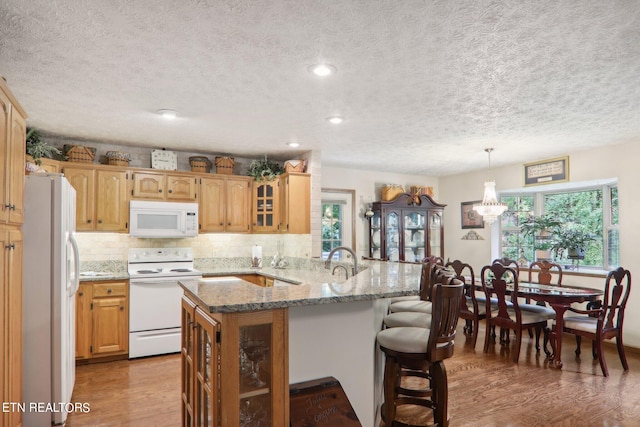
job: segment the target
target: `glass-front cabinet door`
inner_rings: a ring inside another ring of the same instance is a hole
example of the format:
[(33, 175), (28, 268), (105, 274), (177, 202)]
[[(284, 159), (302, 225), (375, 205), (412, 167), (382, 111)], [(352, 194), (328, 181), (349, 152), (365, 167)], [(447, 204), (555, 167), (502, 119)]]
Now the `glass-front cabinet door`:
[(373, 213), (373, 216), (369, 219), (370, 223), (370, 240), (369, 257), (375, 259), (382, 259), (382, 250), (381, 227), (381, 222), (380, 211), (378, 211)]
[(219, 371), (218, 367), (219, 359), (218, 344), (216, 341), (216, 334), (218, 330), (218, 325), (215, 321), (199, 308), (196, 308), (195, 315), (195, 388), (194, 393), (195, 403), (195, 425), (204, 427), (209, 426), (213, 427), (219, 425), (217, 401), (218, 403), (218, 396), (219, 386), (218, 377)]
[(425, 256), (425, 223), (426, 211), (404, 211), (403, 225), (404, 229), (403, 238), (404, 256), (403, 260), (407, 262), (420, 262)]
[(428, 232), (429, 238), (428, 245), (429, 243), (428, 252), (428, 256), (437, 256), (444, 257), (443, 240), (443, 235), (442, 212), (437, 211), (435, 212), (429, 212), (429, 219), (428, 217), (429, 228)]
[(394, 210), (385, 214), (386, 231), (385, 236), (386, 259), (390, 261), (400, 261), (400, 214)]
[(222, 313), (220, 385), (221, 419), (226, 421), (227, 425), (245, 427), (266, 426), (281, 426), (288, 425), (288, 414), (284, 410), (283, 403), (288, 392), (288, 371), (285, 371), (287, 354), (286, 309), (276, 309), (264, 311), (241, 313)]
[(371, 258), (389, 261), (420, 262), (427, 256), (437, 256), (444, 257), (443, 238), (443, 226), (442, 221), (445, 205), (437, 203), (430, 197), (425, 195), (415, 196), (405, 193), (390, 201), (379, 201), (372, 204), (373, 214), (370, 219), (370, 237), (369, 254)]
[(277, 232), (279, 220), (278, 213), (278, 195), (277, 180), (271, 181), (253, 181), (253, 205), (252, 232)]

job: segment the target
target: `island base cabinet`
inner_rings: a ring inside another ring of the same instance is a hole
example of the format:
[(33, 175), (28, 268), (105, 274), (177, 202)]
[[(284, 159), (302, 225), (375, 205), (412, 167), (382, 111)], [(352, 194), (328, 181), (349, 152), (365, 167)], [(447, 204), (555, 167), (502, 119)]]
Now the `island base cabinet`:
[(183, 426), (218, 426), (222, 427), (253, 426), (289, 426), (288, 369), (288, 309), (278, 309), (254, 312), (236, 313), (209, 313), (185, 296), (183, 300), (182, 375), (182, 415)]

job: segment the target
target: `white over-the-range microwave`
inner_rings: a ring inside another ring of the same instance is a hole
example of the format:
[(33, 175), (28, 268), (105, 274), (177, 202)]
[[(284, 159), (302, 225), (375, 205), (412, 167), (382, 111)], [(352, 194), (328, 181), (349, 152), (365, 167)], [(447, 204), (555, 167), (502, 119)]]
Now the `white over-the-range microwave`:
[(154, 238), (172, 238), (193, 237), (198, 235), (198, 203), (190, 203), (131, 200), (130, 203), (130, 226), (129, 233), (131, 237)]

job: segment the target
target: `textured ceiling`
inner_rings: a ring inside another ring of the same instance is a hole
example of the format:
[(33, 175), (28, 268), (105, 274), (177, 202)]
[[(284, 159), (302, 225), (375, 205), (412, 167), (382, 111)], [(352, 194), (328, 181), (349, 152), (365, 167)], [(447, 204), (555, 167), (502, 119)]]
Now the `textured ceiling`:
[[(493, 166), (549, 158), (592, 147), (640, 141), (640, 2), (608, 0), (451, 1), (405, 0), (0, 0), (0, 72), (29, 115), (28, 124), (50, 134), (135, 145), (259, 157), (265, 153), (284, 160), (304, 151), (321, 149), (323, 164), (352, 168), (442, 176), (488, 167), (485, 147), (494, 147)], [(319, 61), (331, 62), (339, 71), (323, 80), (310, 74), (306, 68)], [(176, 109), (181, 116), (173, 122), (164, 122), (153, 112), (162, 108)], [(342, 115), (347, 120), (339, 126), (328, 124), (326, 116)], [(284, 143), (295, 139), (302, 145), (293, 153)]]

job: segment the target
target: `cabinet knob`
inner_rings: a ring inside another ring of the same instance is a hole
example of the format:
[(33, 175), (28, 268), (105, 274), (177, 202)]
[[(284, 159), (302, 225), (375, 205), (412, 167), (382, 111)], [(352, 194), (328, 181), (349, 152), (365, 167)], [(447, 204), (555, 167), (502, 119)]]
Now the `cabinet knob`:
[(78, 294), (80, 297), (83, 296), (84, 293), (81, 291), (79, 292), (78, 293)]
[(159, 189), (159, 193), (162, 193), (162, 189)]
[(92, 223), (92, 219), (88, 219), (87, 222), (88, 223)]
[(107, 289), (107, 293), (110, 293), (108, 294), (112, 293), (112, 289), (108, 288), (110, 289)]
[(231, 224), (229, 221), (228, 225), (230, 226)]
[(219, 225), (222, 226), (225, 224), (221, 222)]
[(15, 249), (15, 245), (13, 242), (12, 244), (6, 245), (5, 248), (9, 250), (11, 250)]
[(124, 311), (124, 306), (121, 306), (119, 307), (120, 311)]
[(100, 219), (98, 221), (99, 224), (102, 224), (103, 221)]
[(172, 192), (171, 188), (169, 191), (168, 189), (168, 193), (172, 193)]

